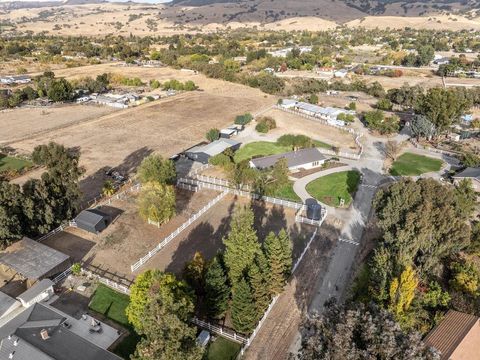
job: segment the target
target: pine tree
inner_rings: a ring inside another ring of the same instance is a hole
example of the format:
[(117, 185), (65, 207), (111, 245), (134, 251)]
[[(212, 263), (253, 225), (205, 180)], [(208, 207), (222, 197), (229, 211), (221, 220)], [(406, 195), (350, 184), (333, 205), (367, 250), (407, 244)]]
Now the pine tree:
[(264, 244), (265, 252), (269, 266), (270, 270), (270, 274), (269, 289), (272, 294), (277, 294), (281, 292), (283, 288), (285, 281), (285, 264), (284, 253), (279, 238), (271, 231), (266, 238)]
[(253, 226), (254, 220), (253, 212), (250, 208), (246, 208), (236, 210), (231, 223), (231, 229), (227, 237), (223, 239), (226, 248), (224, 257), (226, 266), (228, 270), (228, 275), (233, 287), (239, 279), (243, 277), (246, 272), (253, 262), (257, 253), (261, 251), (256, 232)]
[(223, 317), (228, 306), (228, 302), (230, 293), (230, 289), (227, 283), (227, 277), (225, 271), (217, 257), (215, 257), (208, 267), (205, 276), (205, 298), (206, 308), (208, 315), (214, 318), (219, 318)]
[(232, 304), (231, 308), (232, 316), (233, 328), (240, 333), (248, 334), (254, 329), (256, 322), (257, 314), (250, 287), (244, 278), (241, 278), (236, 284), (232, 290), (233, 294), (232, 299)]
[(281, 245), (283, 254), (283, 261), (285, 269), (284, 270), (284, 275), (286, 279), (290, 276), (292, 269), (292, 243), (290, 238), (288, 234), (285, 230), (286, 229), (282, 229), (279, 233), (278, 235), (279, 241)]
[(257, 316), (261, 317), (268, 305), (271, 299), (268, 280), (269, 280), (268, 266), (267, 266), (265, 257), (263, 253), (260, 253), (257, 257), (255, 262), (252, 265), (249, 270), (248, 275), (249, 282), (252, 290), (252, 294), (255, 302), (255, 307), (257, 311)]

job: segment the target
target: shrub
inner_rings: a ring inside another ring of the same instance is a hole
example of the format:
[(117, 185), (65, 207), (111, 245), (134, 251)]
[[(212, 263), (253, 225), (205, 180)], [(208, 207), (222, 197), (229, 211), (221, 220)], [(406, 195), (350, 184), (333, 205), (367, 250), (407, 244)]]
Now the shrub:
[(376, 107), (381, 110), (391, 110), (393, 106), (392, 102), (387, 98), (382, 98), (377, 102)]
[(223, 153), (221, 153), (209, 158), (209, 162), (211, 165), (224, 167), (227, 166), (232, 163), (232, 159), (227, 155)]
[(276, 128), (276, 122), (273, 118), (269, 117), (263, 117), (258, 120), (258, 123), (255, 128), (256, 130), (257, 131), (261, 133), (266, 133), (270, 130)]
[(242, 115), (237, 115), (235, 119), (234, 123), (238, 125), (245, 125), (249, 123), (253, 118), (253, 117), (250, 113), (246, 113)]
[(220, 131), (216, 128), (212, 128), (206, 133), (206, 137), (208, 141), (212, 142), (219, 139), (220, 137)]

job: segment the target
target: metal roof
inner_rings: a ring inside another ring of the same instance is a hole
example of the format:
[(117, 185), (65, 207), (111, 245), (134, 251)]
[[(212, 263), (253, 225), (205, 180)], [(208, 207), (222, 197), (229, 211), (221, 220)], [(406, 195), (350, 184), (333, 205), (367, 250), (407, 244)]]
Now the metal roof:
[[(440, 360), (448, 360), (452, 354), (460, 345), (470, 331), (475, 327), (477, 340), (480, 340), (480, 334), (479, 325), (475, 326), (480, 319), (476, 316), (459, 312), (453, 310), (449, 310), (443, 319), (426, 337), (424, 341), (427, 345), (433, 347), (441, 353)], [(472, 352), (470, 359), (478, 358), (478, 351), (473, 354)]]
[(18, 296), (17, 298), (25, 303), (27, 303), (32, 300), (50, 287), (54, 285), (53, 281), (49, 279), (43, 279), (27, 290)]
[(251, 162), (256, 168), (261, 169), (269, 168), (275, 165), (278, 160), (285, 158), (287, 162), (289, 168), (308, 164), (317, 161), (321, 161), (327, 158), (316, 148), (307, 148), (299, 150), (286, 153), (273, 155), (254, 159), (251, 160)]
[(227, 149), (235, 146), (240, 144), (240, 142), (230, 139), (222, 138), (205, 145), (196, 146), (186, 151), (188, 152), (197, 153), (204, 153), (210, 156), (214, 156), (221, 153)]
[(4, 265), (12, 269), (28, 279), (38, 279), (64, 262), (69, 259), (68, 255), (28, 238), (26, 236), (21, 240), (16, 242), (0, 253), (0, 264)]

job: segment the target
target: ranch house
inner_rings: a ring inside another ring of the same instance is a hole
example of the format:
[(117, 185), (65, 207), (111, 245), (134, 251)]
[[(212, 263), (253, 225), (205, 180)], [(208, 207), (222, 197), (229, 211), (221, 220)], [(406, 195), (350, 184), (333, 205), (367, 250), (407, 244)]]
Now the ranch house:
[(286, 159), (287, 163), (288, 169), (293, 172), (303, 169), (307, 170), (320, 167), (324, 164), (327, 158), (316, 148), (308, 148), (306, 149), (302, 149), (286, 153), (252, 159), (250, 162), (250, 166), (259, 170), (271, 168), (281, 159)]
[(231, 139), (221, 138), (217, 140), (205, 145), (196, 146), (185, 151), (185, 155), (191, 160), (200, 162), (204, 164), (207, 164), (210, 157), (220, 154), (226, 150), (231, 148), (234, 152), (240, 147), (241, 143)]

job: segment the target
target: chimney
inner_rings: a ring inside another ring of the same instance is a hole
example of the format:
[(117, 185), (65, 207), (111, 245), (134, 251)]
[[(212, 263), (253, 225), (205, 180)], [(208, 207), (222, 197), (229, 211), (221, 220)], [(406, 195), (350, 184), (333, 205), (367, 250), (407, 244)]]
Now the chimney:
[(13, 359), (15, 352), (15, 351), (11, 352), (9, 355), (9, 359)]
[(46, 329), (42, 329), (40, 333), (41, 336), (43, 340), (45, 340), (49, 339), (48, 331)]
[(15, 339), (13, 343), (13, 346), (18, 346), (18, 339)]

